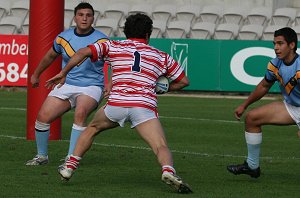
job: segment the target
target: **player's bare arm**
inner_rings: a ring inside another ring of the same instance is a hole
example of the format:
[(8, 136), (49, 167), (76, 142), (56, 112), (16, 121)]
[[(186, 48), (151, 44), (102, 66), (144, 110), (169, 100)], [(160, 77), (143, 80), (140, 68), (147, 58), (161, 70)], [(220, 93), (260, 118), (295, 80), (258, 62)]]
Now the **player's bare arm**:
[(57, 57), (60, 54), (58, 54), (54, 51), (52, 47), (51, 47), (41, 61), (35, 70), (31, 77), (30, 81), (32, 85), (33, 88), (39, 87), (39, 80), (40, 76), (52, 63)]
[(241, 120), (240, 119), (244, 112), (248, 107), (248, 106), (257, 101), (267, 94), (269, 90), (272, 86), (274, 84), (273, 82), (269, 82), (264, 79), (256, 86), (255, 90), (249, 95), (249, 96), (240, 106), (235, 109), (234, 113), (237, 120)]
[(85, 47), (80, 49), (75, 53), (67, 64), (61, 71), (60, 73), (50, 79), (46, 81), (46, 85), (44, 85), (48, 88), (50, 88), (58, 84), (60, 84), (60, 86), (58, 88), (64, 84), (65, 83), (65, 79), (69, 71), (76, 66), (79, 65), (84, 58), (89, 57), (93, 54), (92, 53), (89, 47)]
[(173, 81), (170, 83), (169, 90), (170, 91), (174, 91), (179, 90), (189, 85), (189, 81), (187, 77), (185, 75), (180, 81), (176, 82), (177, 81)]

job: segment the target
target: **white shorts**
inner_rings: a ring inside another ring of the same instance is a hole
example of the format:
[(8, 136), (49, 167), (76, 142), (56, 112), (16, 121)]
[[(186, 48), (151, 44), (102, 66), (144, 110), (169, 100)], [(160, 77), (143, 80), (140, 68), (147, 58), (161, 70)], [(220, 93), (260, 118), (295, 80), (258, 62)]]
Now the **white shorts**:
[(157, 113), (149, 109), (140, 107), (120, 107), (116, 106), (106, 105), (104, 109), (105, 114), (111, 121), (116, 122), (122, 127), (124, 127), (126, 121), (129, 121), (131, 124), (131, 128), (133, 128), (138, 125), (151, 119), (158, 118), (158, 117)]
[(62, 87), (58, 88), (57, 87), (57, 86), (50, 92), (48, 96), (53, 96), (64, 100), (68, 99), (70, 103), (72, 108), (74, 108), (76, 105), (76, 98), (80, 95), (86, 95), (92, 98), (97, 101), (98, 104), (102, 96), (102, 88), (98, 86), (93, 86), (81, 87), (72, 85), (64, 84)]
[(284, 101), (285, 106), (290, 115), (297, 125), (300, 130), (300, 107), (297, 107), (287, 103), (288, 102)]

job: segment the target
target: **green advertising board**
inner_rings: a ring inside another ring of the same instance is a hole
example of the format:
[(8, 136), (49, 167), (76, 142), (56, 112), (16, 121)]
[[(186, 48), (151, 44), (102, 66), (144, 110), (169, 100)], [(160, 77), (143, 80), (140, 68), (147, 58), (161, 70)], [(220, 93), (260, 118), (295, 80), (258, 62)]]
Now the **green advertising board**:
[[(268, 62), (275, 57), (272, 41), (263, 41), (219, 40), (205, 40), (183, 39), (151, 39), (149, 44), (155, 47), (170, 54), (177, 61), (183, 66), (190, 81), (190, 86), (184, 89), (187, 90), (214, 91), (241, 92), (248, 92), (252, 91), (265, 75)], [(280, 92), (277, 82), (270, 90), (272, 92)]]

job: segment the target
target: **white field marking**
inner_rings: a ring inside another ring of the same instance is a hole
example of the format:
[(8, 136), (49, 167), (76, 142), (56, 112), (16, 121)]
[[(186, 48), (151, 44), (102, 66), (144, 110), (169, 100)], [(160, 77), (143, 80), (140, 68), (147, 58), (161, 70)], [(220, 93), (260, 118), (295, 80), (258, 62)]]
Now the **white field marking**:
[(225, 120), (220, 120), (210, 119), (200, 118), (196, 118), (180, 117), (175, 117), (163, 116), (159, 116), (159, 118), (174, 119), (188, 120), (203, 121), (213, 121), (218, 122), (233, 123), (244, 123), (241, 121)]
[[(245, 123), (242, 121), (226, 120), (207, 119), (205, 118), (197, 118), (181, 117), (175, 117), (163, 116), (159, 116), (159, 118), (168, 119), (176, 119), (187, 120), (204, 121), (217, 122), (228, 123), (241, 124)], [(1, 109), (8, 110), (13, 110), (26, 111), (26, 108), (14, 108), (4, 107), (0, 107), (0, 111)], [(294, 125), (293, 125), (289, 125), (287, 126), (294, 127)]]
[[(163, 116), (159, 116), (160, 118), (167, 119), (176, 119), (187, 120), (204, 121), (217, 122), (228, 123), (241, 124), (245, 123), (242, 121), (226, 120), (217, 120), (213, 119), (199, 118), (180, 117), (175, 117)], [(0, 111), (1, 109), (8, 110), (13, 110), (26, 111), (26, 108), (12, 108), (4, 107), (0, 107)], [(295, 125), (288, 125), (288, 127), (295, 127)]]
[[(166, 97), (170, 96), (173, 97), (184, 97), (201, 98), (209, 98), (226, 99), (247, 99), (249, 95), (242, 96), (234, 95), (228, 95), (214, 94), (216, 95), (209, 94), (205, 94), (201, 93), (197, 94), (190, 94), (180, 93), (176, 94), (170, 93), (167, 93), (159, 95), (159, 97)], [(267, 95), (260, 99), (263, 100), (277, 100), (282, 97), (281, 96), (280, 94), (275, 94), (271, 95)]]
[[(247, 157), (245, 156), (240, 155), (224, 154), (214, 154), (195, 152), (191, 151), (187, 151), (171, 150), (172, 153), (183, 154), (196, 156), (207, 157), (220, 157), (237, 158), (241, 158), (245, 159)], [(142, 150), (151, 151), (151, 149), (147, 147), (137, 146), (122, 145), (114, 144), (93, 143), (92, 143), (94, 145), (105, 147), (122, 148), (138, 150)], [(264, 156), (259, 158), (262, 158), (260, 159), (274, 160), (278, 159), (279, 160), (300, 160), (300, 158), (292, 156), (293, 157), (283, 157), (285, 158), (279, 157)], [(0, 139), (1, 138), (18, 139), (25, 140), (27, 139), (25, 137), (21, 137), (5, 135), (0, 135)], [(60, 140), (58, 141), (65, 142), (69, 142), (69, 140)]]
[[(213, 121), (217, 122), (234, 123), (244, 123), (239, 121), (223, 120), (208, 119), (202, 118), (197, 118), (181, 117), (175, 117), (163, 116), (159, 116), (160, 118), (171, 119), (178, 119), (187, 120), (204, 121)], [(11, 110), (26, 111), (26, 108), (14, 108), (4, 107), (0, 107), (0, 110)]]
[(0, 110), (14, 110), (25, 111), (28, 109), (24, 108), (16, 108), (4, 107), (0, 107)]

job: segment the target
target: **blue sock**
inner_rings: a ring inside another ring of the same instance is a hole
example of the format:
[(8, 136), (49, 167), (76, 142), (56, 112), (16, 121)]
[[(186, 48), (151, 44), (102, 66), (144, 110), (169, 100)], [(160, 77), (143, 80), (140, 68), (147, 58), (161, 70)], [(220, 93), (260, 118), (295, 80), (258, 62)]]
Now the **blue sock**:
[(50, 131), (50, 130), (43, 131), (43, 132), (35, 130), (35, 135), (37, 147), (38, 155), (40, 155), (47, 156), (48, 154), (48, 142)]
[(252, 169), (255, 169), (259, 167), (259, 166), (260, 146), (262, 141), (262, 133), (251, 133), (245, 132), (245, 136), (247, 144), (248, 152), (247, 162), (249, 167)]
[(77, 141), (81, 133), (86, 127), (82, 127), (75, 124), (74, 123), (72, 129), (71, 134), (69, 148), (68, 155), (69, 157), (72, 153), (73, 154)]
[(260, 149), (260, 145), (262, 144), (257, 144), (253, 145), (251, 144), (247, 144), (248, 152), (247, 162), (249, 167), (252, 169), (255, 169), (259, 167), (259, 161)]

